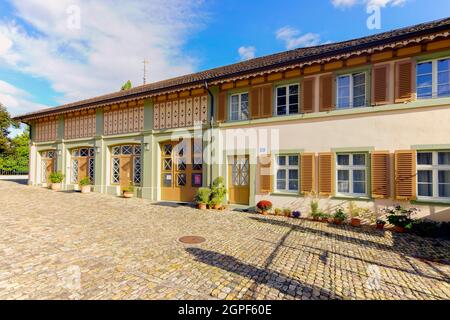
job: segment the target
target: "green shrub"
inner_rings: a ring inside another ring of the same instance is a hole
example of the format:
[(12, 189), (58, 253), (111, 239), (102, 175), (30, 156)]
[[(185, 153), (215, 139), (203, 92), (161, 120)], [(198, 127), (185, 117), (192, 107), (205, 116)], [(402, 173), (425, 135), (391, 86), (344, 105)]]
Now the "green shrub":
[(292, 213), (292, 210), (288, 208), (284, 208), (286, 209), (283, 209), (283, 212), (284, 216), (290, 217)]
[(334, 214), (333, 217), (336, 220), (341, 221), (345, 221), (347, 219), (347, 215), (343, 210), (342, 208), (338, 208)]
[(61, 183), (64, 179), (64, 175), (60, 172), (54, 172), (49, 175), (49, 179), (51, 183)]
[(275, 215), (281, 215), (282, 213), (282, 209), (278, 208), (275, 208), (274, 211)]
[(207, 188), (199, 188), (195, 196), (194, 201), (198, 204), (208, 204), (210, 203), (211, 189)]
[(391, 224), (397, 227), (401, 227), (410, 230), (413, 226), (414, 221), (411, 217), (414, 213), (418, 211), (416, 208), (412, 208), (406, 209), (400, 206), (395, 206), (397, 207), (390, 208), (386, 208), (385, 211), (387, 215), (387, 221)]
[(81, 179), (79, 183), (80, 186), (86, 186), (90, 185), (90, 179), (88, 177), (84, 177), (86, 178)]
[(128, 185), (130, 186), (125, 187), (122, 192), (125, 193), (125, 192), (128, 193), (134, 193), (134, 186), (132, 185)]
[(221, 204), (225, 201), (225, 197), (227, 193), (227, 190), (224, 183), (224, 178), (222, 177), (217, 177), (214, 181), (211, 190), (210, 198), (211, 202), (214, 199), (215, 204)]
[(319, 217), (319, 204), (318, 200), (314, 199), (312, 199), (310, 204), (311, 212), (311, 216), (314, 217)]

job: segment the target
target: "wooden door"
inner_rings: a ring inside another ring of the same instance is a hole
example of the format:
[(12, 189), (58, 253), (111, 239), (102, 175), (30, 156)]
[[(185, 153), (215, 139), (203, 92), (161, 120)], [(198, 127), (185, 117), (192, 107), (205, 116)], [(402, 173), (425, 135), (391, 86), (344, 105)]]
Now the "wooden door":
[(250, 171), (249, 156), (236, 156), (231, 158), (228, 167), (228, 182), (229, 202), (233, 204), (249, 205), (250, 185)]
[(88, 159), (85, 157), (82, 157), (78, 158), (78, 182), (88, 176)]
[(120, 159), (120, 184), (121, 188), (123, 188), (127, 187), (131, 184), (133, 183), (131, 173), (132, 175), (132, 157), (130, 156), (121, 156)]
[(161, 199), (164, 200), (169, 201), (192, 202), (197, 191), (201, 184), (197, 184), (195, 180), (202, 180), (202, 163), (195, 165), (196, 154), (193, 151), (193, 143), (187, 141), (180, 143), (176, 141), (161, 142)]
[(45, 172), (46, 176), (46, 181), (49, 182), (50, 182), (49, 175), (54, 172), (55, 163), (55, 159), (46, 159), (46, 168)]

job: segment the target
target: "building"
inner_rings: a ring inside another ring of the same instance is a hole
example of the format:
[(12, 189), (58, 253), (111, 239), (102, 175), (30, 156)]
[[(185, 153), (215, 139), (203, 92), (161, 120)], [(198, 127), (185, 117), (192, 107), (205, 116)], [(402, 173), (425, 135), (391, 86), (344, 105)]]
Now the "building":
[(30, 185), (45, 185), (49, 173), (58, 170), (65, 174), (64, 189), (76, 189), (80, 179), (90, 177), (95, 191), (119, 196), (122, 188), (132, 184), (138, 197), (159, 201), (191, 201), (198, 187), (209, 185), (216, 176), (225, 176), (230, 203), (254, 206), (261, 199), (271, 199), (276, 207), (290, 207), (308, 211), (311, 193), (319, 194), (323, 210), (351, 201), (376, 209), (398, 203), (420, 207), (421, 215), (436, 220), (450, 220), (450, 18), (349, 41), (293, 50), (134, 88), (20, 116), (15, 119), (31, 125)]

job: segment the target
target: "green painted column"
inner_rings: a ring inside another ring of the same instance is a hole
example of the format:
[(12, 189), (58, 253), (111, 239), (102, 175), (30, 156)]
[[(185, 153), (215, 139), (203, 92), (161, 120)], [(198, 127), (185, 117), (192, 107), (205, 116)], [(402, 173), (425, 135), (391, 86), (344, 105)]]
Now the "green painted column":
[(68, 175), (64, 164), (66, 163), (66, 153), (64, 141), (63, 142), (64, 136), (64, 116), (60, 116), (57, 120), (58, 124), (57, 131), (56, 145), (57, 155), (57, 171), (61, 171), (66, 177), (65, 180), (66, 185), (67, 183), (67, 179)]
[(153, 200), (155, 200), (153, 194), (154, 194), (153, 190), (155, 186), (153, 185), (152, 180), (153, 162), (152, 149), (153, 141), (154, 141), (152, 133), (153, 125), (153, 101), (150, 99), (146, 99), (144, 103), (144, 132), (142, 150), (142, 198)]
[(102, 135), (103, 135), (104, 124), (103, 109), (96, 109), (96, 134), (94, 143), (95, 147), (95, 173), (94, 192), (105, 192), (106, 178), (106, 163), (105, 161), (106, 151), (104, 147)]

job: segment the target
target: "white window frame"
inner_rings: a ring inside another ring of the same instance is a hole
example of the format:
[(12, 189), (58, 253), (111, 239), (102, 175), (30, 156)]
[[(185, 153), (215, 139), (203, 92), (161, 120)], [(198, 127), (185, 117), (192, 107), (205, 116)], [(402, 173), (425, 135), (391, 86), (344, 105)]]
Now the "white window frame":
[[(340, 152), (336, 153), (335, 162), (335, 188), (337, 196), (354, 197), (368, 197), (369, 193), (368, 188), (368, 179), (369, 171), (368, 154), (363, 152)], [(357, 193), (353, 192), (354, 187), (353, 184), (353, 170), (365, 170), (365, 193)], [(347, 193), (339, 192), (339, 188), (338, 173), (339, 170), (349, 170), (349, 192)], [(364, 155), (365, 159), (365, 165), (353, 165), (353, 155)], [(349, 165), (338, 165), (338, 155), (349, 155)]]
[[(229, 120), (232, 121), (245, 121), (250, 119), (250, 97), (249, 92), (238, 92), (240, 93), (236, 93), (230, 94), (229, 99)], [(238, 96), (238, 119), (233, 119), (232, 105), (232, 101), (234, 96)], [(247, 108), (248, 114), (247, 118), (243, 118), (242, 107), (242, 96), (246, 94), (247, 96)]]
[[(421, 61), (417, 61), (416, 66), (416, 91), (417, 99), (422, 100), (437, 98), (442, 98), (438, 96), (438, 61), (450, 59), (450, 56), (446, 56), (448, 57), (444, 57), (433, 59)], [(418, 84), (418, 77), (419, 75), (417, 71), (420, 64), (430, 63), (431, 61), (432, 65), (432, 87), (431, 98), (423, 97), (425, 98), (419, 97), (419, 96), (417, 92)], [(450, 96), (441, 96), (444, 97), (450, 97)]]
[[(358, 72), (345, 74), (341, 74), (336, 76), (336, 109), (341, 110), (356, 108), (360, 108), (367, 107), (368, 95), (368, 80), (367, 71), (361, 71), (363, 72)], [(365, 89), (365, 95), (364, 104), (360, 106), (355, 107), (354, 104), (354, 77), (363, 74), (365, 79), (364, 83)], [(350, 77), (349, 90), (349, 106), (347, 107), (341, 107), (339, 104), (339, 78), (343, 78), (341, 77)]]
[(442, 152), (450, 152), (450, 150), (425, 151), (424, 151), (420, 150), (422, 151), (417, 151), (417, 154), (424, 153), (432, 153), (432, 165), (419, 165), (417, 161), (417, 156), (416, 159), (416, 175), (420, 171), (432, 171), (432, 179), (433, 196), (429, 197), (430, 196), (419, 196), (419, 181), (417, 178), (417, 188), (416, 186), (417, 199), (422, 200), (433, 201), (450, 202), (450, 197), (439, 197), (439, 171), (446, 170), (450, 170), (450, 165), (438, 165), (438, 154)]
[[(274, 186), (273, 190), (274, 190), (279, 193), (287, 193), (298, 194), (300, 190), (300, 156), (297, 154), (279, 154), (275, 156), (275, 166), (274, 182)], [(289, 189), (289, 170), (297, 170), (298, 174), (298, 186), (297, 190), (293, 190)], [(277, 185), (278, 179), (278, 170), (284, 170), (286, 171), (286, 175), (285, 179), (286, 187), (285, 189), (278, 189), (278, 183)], [(289, 160), (290, 155), (291, 156), (296, 156), (298, 160), (297, 161), (297, 165), (290, 165)], [(279, 163), (278, 158), (280, 157), (286, 157), (286, 165), (280, 166)]]
[[(300, 91), (300, 84), (298, 83), (288, 83), (290, 84), (286, 84), (280, 85), (275, 87), (275, 95), (274, 93), (275, 99), (274, 104), (275, 106), (274, 115), (280, 117), (284, 116), (301, 114), (300, 103), (301, 96)], [(292, 86), (296, 86), (298, 87), (298, 91), (297, 96), (298, 96), (298, 100), (297, 105), (298, 103), (298, 109), (297, 113), (291, 113), (290, 108), (290, 99), (289, 88)], [(279, 115), (278, 112), (278, 89), (280, 89), (281, 88), (286, 88), (286, 114)]]

